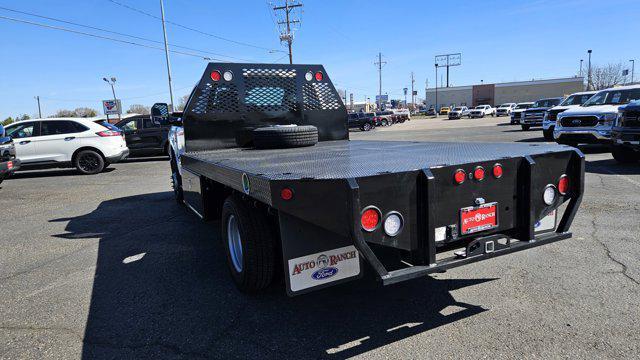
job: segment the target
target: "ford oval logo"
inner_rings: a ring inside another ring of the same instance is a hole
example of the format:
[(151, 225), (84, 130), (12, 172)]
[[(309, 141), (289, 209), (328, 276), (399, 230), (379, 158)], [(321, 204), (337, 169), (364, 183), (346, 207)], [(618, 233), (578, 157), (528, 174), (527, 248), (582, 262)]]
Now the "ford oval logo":
[(338, 269), (333, 267), (325, 267), (327, 268), (320, 269), (316, 271), (312, 274), (312, 278), (316, 280), (320, 280), (332, 277), (333, 276), (338, 272)]

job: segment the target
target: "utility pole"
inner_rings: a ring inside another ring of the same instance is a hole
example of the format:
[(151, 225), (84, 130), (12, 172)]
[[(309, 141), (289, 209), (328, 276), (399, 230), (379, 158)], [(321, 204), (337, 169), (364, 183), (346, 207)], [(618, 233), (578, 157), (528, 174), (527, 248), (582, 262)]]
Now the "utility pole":
[(378, 66), (379, 78), (379, 88), (378, 107), (378, 111), (382, 111), (382, 78), (381, 73), (382, 75), (382, 67), (387, 63), (382, 61), (382, 57), (381, 52), (379, 52), (378, 61), (373, 63)]
[(592, 76), (591, 61), (591, 57), (592, 51), (590, 48), (588, 51), (588, 73), (587, 90), (591, 90), (592, 82)]
[(163, 31), (164, 41), (165, 54), (167, 67), (168, 79), (170, 98), (170, 106), (172, 112), (174, 109), (172, 82), (170, 63), (167, 35), (165, 21), (165, 15), (163, 3), (163, 0), (160, 0), (161, 14), (161, 18)]
[(415, 107), (415, 102), (414, 89), (414, 85), (415, 81), (414, 78), (414, 74), (412, 70), (411, 75), (411, 91), (412, 107), (416, 108)]
[(291, 30), (291, 24), (301, 23), (299, 20), (291, 20), (290, 17), (291, 10), (292, 10), (298, 7), (302, 7), (304, 5), (301, 3), (297, 3), (289, 4), (289, 0), (285, 0), (285, 6), (278, 6), (273, 8), (274, 12), (276, 12), (280, 10), (284, 10), (285, 16), (285, 21), (280, 21), (276, 24), (281, 25), (286, 25), (285, 28), (286, 29), (284, 33), (281, 33), (280, 38), (281, 42), (286, 41), (288, 45), (288, 49), (289, 57), (290, 64), (292, 64), (292, 50), (293, 34)]
[(40, 97), (38, 96), (36, 96), (33, 98), (37, 100), (38, 110), (39, 118), (42, 118), (42, 115), (40, 101)]
[(634, 80), (634, 71), (635, 63), (635, 59), (630, 59), (632, 60), (628, 60), (632, 63), (631, 78), (631, 84), (633, 84)]

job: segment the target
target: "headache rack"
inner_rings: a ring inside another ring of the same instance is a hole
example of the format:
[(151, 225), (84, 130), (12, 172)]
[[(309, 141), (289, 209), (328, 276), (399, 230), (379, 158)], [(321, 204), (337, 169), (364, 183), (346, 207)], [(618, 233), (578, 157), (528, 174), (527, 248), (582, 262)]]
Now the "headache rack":
[(250, 142), (250, 131), (258, 127), (293, 124), (317, 126), (320, 141), (349, 139), (346, 108), (323, 67), (319, 65), (240, 64), (234, 63), (210, 63), (188, 100), (183, 118), (187, 151), (198, 151), (247, 146)]

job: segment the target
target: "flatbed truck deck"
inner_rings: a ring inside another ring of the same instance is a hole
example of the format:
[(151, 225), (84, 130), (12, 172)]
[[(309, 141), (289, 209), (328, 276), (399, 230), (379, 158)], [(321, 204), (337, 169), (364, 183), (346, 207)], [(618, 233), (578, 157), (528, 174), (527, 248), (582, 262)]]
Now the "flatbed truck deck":
[[(191, 95), (182, 119), (183, 127), (174, 127), (170, 136), (173, 183), (177, 198), (205, 221), (221, 219), (223, 247), (227, 253), (231, 275), (241, 290), (252, 292), (268, 287), (281, 267), (288, 295), (296, 295), (360, 278), (365, 268), (373, 270), (385, 285), (572, 237), (569, 228), (582, 199), (584, 179), (584, 157), (576, 148), (552, 144), (374, 141), (348, 139), (347, 114), (324, 70), (320, 65), (284, 65), (211, 63)], [(281, 132), (291, 132), (296, 125), (317, 127), (318, 142), (311, 146), (270, 149), (257, 148), (251, 145), (251, 131), (256, 128), (285, 126)]]

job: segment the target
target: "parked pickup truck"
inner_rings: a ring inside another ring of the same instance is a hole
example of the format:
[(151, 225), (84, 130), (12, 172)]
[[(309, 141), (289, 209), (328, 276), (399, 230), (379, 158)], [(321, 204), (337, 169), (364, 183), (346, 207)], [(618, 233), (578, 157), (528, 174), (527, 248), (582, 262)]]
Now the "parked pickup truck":
[(595, 91), (589, 91), (585, 92), (580, 92), (572, 94), (565, 99), (558, 105), (546, 111), (543, 120), (543, 135), (546, 140), (552, 141), (554, 140), (553, 133), (557, 120), (558, 114), (572, 108), (577, 108), (588, 100), (592, 96), (597, 92)]
[(558, 119), (554, 131), (554, 139), (559, 143), (574, 146), (583, 143), (595, 143), (610, 144), (613, 125), (618, 115), (619, 107), (632, 101), (640, 99), (640, 85), (634, 85), (612, 88), (600, 91), (594, 95), (581, 106), (570, 109), (558, 114)]
[[(584, 157), (578, 149), (555, 144), (370, 141), (350, 141), (347, 126), (347, 111), (322, 65), (210, 63), (187, 101), (181, 126), (173, 126), (170, 131), (172, 180), (176, 199), (204, 220), (221, 219), (221, 247), (225, 252), (231, 277), (239, 289), (246, 292), (257, 292), (270, 286), (281, 265), (288, 294), (292, 296), (358, 279), (366, 269), (373, 271), (382, 284), (387, 285), (479, 261), (528, 249), (571, 237), (569, 229), (582, 198), (584, 183)], [(544, 252), (535, 252), (540, 262), (544, 262)]]
[(511, 117), (510, 124), (514, 125), (515, 124), (520, 124), (520, 120), (522, 112), (531, 107), (535, 103), (531, 102), (524, 102), (522, 103), (518, 103), (515, 108), (511, 111)]
[(16, 171), (20, 168), (20, 160), (16, 158), (16, 153), (14, 144), (12, 138), (6, 135), (4, 127), (0, 124), (0, 183), (2, 183), (6, 178), (10, 176)]
[(469, 118), (482, 118), (489, 115), (494, 116), (495, 114), (495, 108), (491, 107), (491, 105), (479, 105), (475, 107), (469, 112)]
[(621, 163), (630, 163), (640, 161), (640, 100), (621, 107), (616, 121), (611, 133), (613, 145), (612, 152), (614, 159)]
[(563, 96), (555, 98), (541, 99), (537, 101), (528, 109), (521, 113), (520, 123), (523, 131), (528, 131), (531, 127), (542, 126), (544, 117), (546, 111), (551, 108), (560, 104), (564, 100)]
[(455, 107), (449, 112), (448, 117), (450, 119), (460, 119), (464, 116), (469, 116), (470, 111), (467, 106), (458, 106), (460, 107)]
[(372, 130), (376, 126), (372, 116), (368, 116), (364, 113), (359, 112), (357, 113), (348, 113), (348, 126), (350, 129), (353, 128), (359, 129), (363, 131), (368, 131)]
[(497, 117), (504, 116), (510, 116), (512, 111), (516, 106), (518, 104), (514, 103), (507, 103), (500, 105), (496, 110), (496, 115)]

